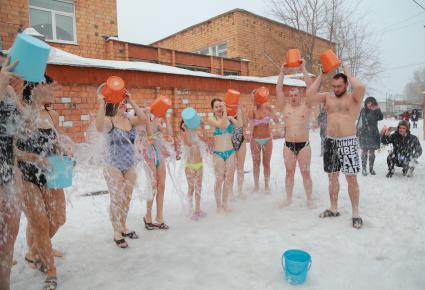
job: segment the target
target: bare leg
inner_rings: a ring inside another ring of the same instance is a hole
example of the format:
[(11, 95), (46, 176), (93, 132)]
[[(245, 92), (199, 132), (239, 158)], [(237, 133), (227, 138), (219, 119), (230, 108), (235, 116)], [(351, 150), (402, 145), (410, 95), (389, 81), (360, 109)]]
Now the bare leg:
[(305, 146), (299, 153), (297, 157), (300, 170), (303, 180), (304, 188), (306, 193), (307, 199), (307, 207), (310, 208), (314, 208), (312, 197), (312, 181), (310, 173), (311, 155), (311, 150), (310, 146)]
[(121, 217), (121, 226), (125, 228), (125, 233), (127, 230), (126, 222), (127, 218), (130, 204), (132, 196), (134, 186), (137, 176), (137, 175), (136, 171), (134, 167), (131, 167), (124, 175), (124, 181), (125, 179), (123, 194), (122, 203), (121, 205), (123, 213)]
[(354, 174), (354, 176), (346, 175), (346, 179), (348, 184), (348, 191), (352, 206), (352, 216), (354, 217), (358, 217), (359, 197), (359, 187), (357, 182), (357, 178)]
[[(47, 189), (43, 195), (44, 203), (45, 203), (50, 225), (49, 230), (51, 240), (52, 239), (61, 226), (65, 225), (66, 219), (66, 206), (64, 190), (62, 189)], [(58, 250), (52, 249), (54, 257), (63, 257), (63, 253)]]
[(24, 182), (26, 190), (23, 193), (23, 208), (28, 221), (29, 230), (32, 230), (33, 246), (36, 250), (41, 260), (47, 267), (47, 274), (49, 277), (56, 276), (56, 270), (49, 230), (49, 221), (45, 203), (44, 203), (42, 190), (37, 186), (28, 182)]
[(283, 152), (284, 160), (286, 171), (285, 183), (286, 199), (280, 206), (282, 207), (290, 205), (292, 203), (292, 199), (294, 183), (294, 177), (296, 166), (296, 157), (294, 154), (288, 147), (284, 146)]
[(7, 190), (5, 186), (0, 186), (0, 262), (0, 290), (10, 290), (10, 273), (12, 265), (14, 245), (19, 228), (19, 224), (21, 212), (19, 205), (20, 200), (17, 197), (17, 193), (13, 192), (15, 190), (19, 191), (19, 189), (13, 189), (10, 187), (15, 185), (7, 185)]
[(155, 163), (156, 162), (150, 161), (148, 164), (150, 170), (149, 170), (152, 186), (152, 192), (153, 192), (151, 200), (147, 200), (147, 211), (145, 217), (146, 222), (148, 223), (152, 223), (152, 209), (154, 200), (156, 197), (158, 191), (157, 186), (157, 169)]
[(338, 212), (337, 211), (337, 206), (339, 190), (340, 189), (339, 182), (339, 172), (328, 173), (329, 185), (329, 192), (331, 205), (330, 210), (334, 213)]
[(121, 223), (122, 217), (124, 214), (124, 210), (122, 206), (123, 193), (125, 180), (120, 170), (114, 167), (108, 167), (104, 169), (104, 174), (110, 196), (110, 217), (114, 232), (114, 239), (117, 240), (122, 239), (122, 233), (126, 230)]
[(166, 175), (166, 169), (164, 160), (161, 160), (161, 162), (157, 170), (157, 189), (156, 202), (157, 210), (156, 221), (160, 224), (164, 222), (163, 210), (164, 200), (165, 185)]
[(193, 196), (195, 188), (194, 174), (193, 170), (187, 167), (186, 166), (185, 171), (186, 177), (188, 185), (188, 191), (187, 196), (189, 204), (189, 208), (192, 212), (193, 206)]
[(270, 162), (272, 154), (273, 146), (273, 141), (271, 138), (267, 143), (263, 145), (263, 153), (262, 157), (263, 165), (263, 172), (264, 176), (265, 188), (266, 193), (270, 193), (270, 183), (269, 185), (270, 177)]
[(254, 183), (255, 187), (254, 188), (254, 192), (258, 192), (259, 190), (259, 175), (260, 171), (261, 155), (260, 157), (261, 151), (261, 146), (256, 143), (254, 139), (253, 138), (251, 142), (250, 143), (252, 157), (253, 163), (253, 171)]
[(215, 174), (216, 176), (215, 185), (214, 189), (217, 208), (217, 212), (221, 212), (222, 208), (222, 193), (224, 180), (225, 172), (225, 161), (220, 157), (214, 154), (213, 157)]
[(231, 210), (228, 205), (229, 196), (232, 189), (233, 182), (236, 165), (236, 158), (235, 154), (232, 154), (225, 162), (225, 172), (223, 190), (223, 198), (222, 200), (223, 204), (223, 208), (225, 212), (230, 212)]
[(244, 141), (241, 146), (239, 150), (236, 152), (237, 162), (237, 178), (238, 190), (238, 194), (240, 198), (245, 199), (246, 197), (243, 193), (244, 173), (245, 169), (244, 168), (245, 161), (247, 148), (246, 147), (246, 142)]
[(201, 168), (196, 172), (195, 179), (195, 210), (196, 212), (200, 212), (201, 210), (200, 204), (201, 200), (202, 182), (203, 176), (203, 169)]

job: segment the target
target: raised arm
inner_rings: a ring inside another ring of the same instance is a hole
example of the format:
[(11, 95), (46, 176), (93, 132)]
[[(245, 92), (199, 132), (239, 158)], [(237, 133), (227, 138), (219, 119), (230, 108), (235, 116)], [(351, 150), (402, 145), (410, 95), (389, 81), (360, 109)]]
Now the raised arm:
[(8, 56), (5, 62), (2, 66), (0, 72), (0, 102), (4, 100), (5, 96), (5, 93), (9, 90), (9, 86), (12, 80), (20, 77), (16, 74), (11, 72), (11, 70), (16, 66), (17, 62), (16, 60), (13, 64), (10, 64), (10, 56)]
[(359, 80), (352, 76), (352, 75), (347, 65), (344, 65), (343, 70), (344, 68), (344, 73), (346, 74), (349, 81), (351, 85), (352, 89), (352, 95), (355, 101), (357, 102), (361, 102), (364, 96), (365, 92), (365, 86)]
[(306, 84), (306, 88), (309, 88), (311, 86), (312, 82), (312, 80), (308, 73), (306, 68), (305, 65), (305, 61), (304, 59), (300, 60), (302, 61), (301, 68), (303, 75), (304, 80)]
[(146, 125), (149, 121), (149, 119), (146, 114), (144, 110), (142, 110), (132, 98), (131, 94), (127, 91), (126, 92), (126, 96), (127, 102), (131, 105), (135, 112), (136, 116), (136, 117), (130, 119), (130, 123), (131, 122), (133, 126), (136, 125), (140, 124), (144, 124)]
[(326, 93), (320, 93), (318, 92), (323, 78), (323, 74), (321, 71), (320, 73), (313, 83), (308, 87), (307, 86), (307, 90), (306, 95), (308, 100), (313, 103), (325, 103), (326, 95)]
[(276, 96), (279, 104), (284, 104), (284, 95), (283, 88), (284, 72), (284, 65), (286, 64), (283, 64), (280, 71), (277, 82), (276, 87)]
[(111, 124), (106, 124), (106, 120), (105, 122), (106, 116), (105, 117), (106, 109), (106, 105), (102, 95), (98, 94), (99, 107), (98, 111), (96, 115), (95, 125), (98, 132), (103, 132), (107, 131), (107, 130), (110, 125)]

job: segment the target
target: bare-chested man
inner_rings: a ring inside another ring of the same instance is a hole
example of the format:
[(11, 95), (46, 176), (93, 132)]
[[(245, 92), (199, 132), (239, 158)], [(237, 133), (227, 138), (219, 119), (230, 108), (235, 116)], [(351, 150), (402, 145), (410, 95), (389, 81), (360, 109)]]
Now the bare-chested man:
[[(311, 107), (309, 100), (302, 97), (298, 89), (293, 89), (289, 92), (289, 96), (285, 96), (283, 89), (283, 84), (284, 74), (286, 69), (284, 64), (282, 68), (277, 82), (276, 93), (279, 103), (283, 105), (283, 111), (285, 126), (285, 145), (283, 151), (285, 165), (286, 169), (285, 187), (287, 198), (280, 206), (287, 206), (291, 204), (294, 184), (294, 177), (297, 161), (303, 179), (304, 187), (307, 197), (307, 206), (313, 209), (312, 192), (312, 180), (310, 175), (311, 149), (309, 143), (309, 126)], [(301, 66), (307, 88), (312, 84), (305, 67), (304, 59)]]
[[(319, 215), (323, 218), (328, 217), (335, 217), (340, 215), (337, 209), (337, 205), (339, 190), (339, 171), (345, 174), (348, 185), (348, 191), (352, 206), (352, 221), (353, 227), (358, 229), (362, 227), (363, 222), (358, 213), (359, 199), (359, 189), (356, 176), (360, 169), (358, 149), (358, 140), (356, 136), (356, 120), (359, 113), (362, 101), (365, 91), (364, 85), (358, 80), (352, 76), (348, 68), (344, 65), (344, 73), (339, 73), (333, 76), (332, 81), (333, 93), (318, 93), (323, 76), (322, 72), (307, 90), (307, 97), (313, 102), (320, 103), (324, 103), (327, 113), (327, 125), (326, 138), (324, 142), (324, 169), (329, 178), (329, 190), (331, 207)], [(352, 90), (347, 92), (348, 82), (350, 82)]]

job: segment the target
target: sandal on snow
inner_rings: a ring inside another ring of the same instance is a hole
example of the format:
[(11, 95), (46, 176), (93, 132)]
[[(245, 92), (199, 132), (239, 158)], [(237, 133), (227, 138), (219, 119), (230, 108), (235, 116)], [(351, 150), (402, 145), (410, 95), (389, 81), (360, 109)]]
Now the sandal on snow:
[(169, 226), (164, 223), (159, 224), (155, 223), (154, 225), (153, 223), (153, 226), (161, 230), (168, 230), (169, 228)]
[(114, 238), (114, 240), (116, 244), (119, 248), (127, 248), (128, 246), (128, 245), (125, 239), (123, 237), (122, 239), (116, 240)]
[(354, 218), (354, 216), (352, 219), (353, 227), (357, 229), (359, 229), (363, 226), (363, 222), (361, 218), (362, 217), (358, 217)]
[(122, 233), (123, 238), (124, 237), (127, 237), (131, 239), (138, 239), (139, 237), (136, 233), (135, 231), (133, 231), (126, 233)]
[(328, 209), (326, 210), (319, 215), (320, 218), (335, 217), (341, 216), (339, 212), (335, 212), (335, 213)]
[(25, 261), (30, 264), (33, 269), (36, 269), (43, 273), (47, 273), (47, 266), (42, 263), (41, 259), (36, 259), (32, 260), (25, 256)]
[(147, 222), (145, 216), (143, 219), (145, 226), (146, 229), (148, 230), (152, 230), (156, 229), (155, 225), (151, 223), (149, 223)]
[(51, 277), (47, 277), (44, 283), (43, 290), (55, 290), (57, 287), (57, 277), (53, 276)]

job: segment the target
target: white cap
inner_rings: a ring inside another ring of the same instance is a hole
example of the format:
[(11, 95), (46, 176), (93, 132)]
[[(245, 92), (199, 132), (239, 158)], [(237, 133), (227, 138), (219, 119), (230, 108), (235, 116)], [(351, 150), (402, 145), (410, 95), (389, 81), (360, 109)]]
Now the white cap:
[(21, 33), (28, 35), (44, 40), (45, 38), (45, 36), (40, 33), (35, 29), (31, 27), (27, 28)]

